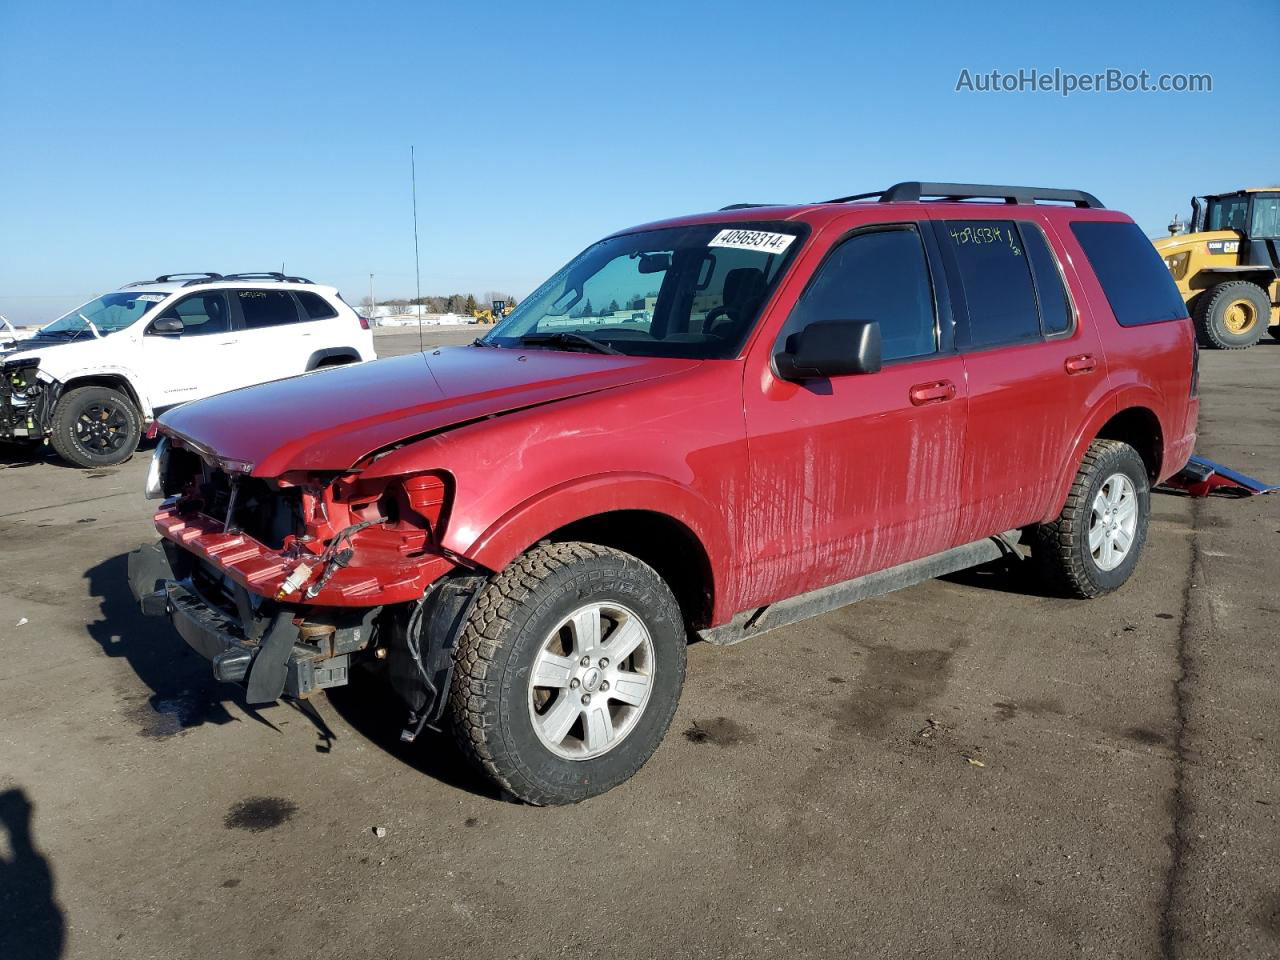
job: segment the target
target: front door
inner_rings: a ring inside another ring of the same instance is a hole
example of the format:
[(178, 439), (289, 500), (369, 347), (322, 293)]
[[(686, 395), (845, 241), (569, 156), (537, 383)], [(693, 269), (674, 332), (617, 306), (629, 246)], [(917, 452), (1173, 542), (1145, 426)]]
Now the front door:
[[(238, 336), (232, 325), (225, 295), (219, 290), (188, 294), (151, 321), (142, 343), (142, 357), (148, 383), (152, 385), (151, 403), (154, 408), (162, 408), (208, 396), (237, 385), (231, 381)], [(154, 320), (163, 318), (180, 320), (183, 328), (181, 333), (164, 334), (153, 332)]]
[(755, 552), (750, 573), (751, 607), (926, 556), (955, 545), (958, 524), (959, 478), (966, 432), (966, 389), (962, 360), (950, 350), (950, 314), (946, 302), (935, 300), (930, 250), (935, 242), (914, 222), (861, 229), (838, 243), (818, 267), (781, 330), (772, 351), (782, 350), (788, 337), (811, 322), (830, 320), (878, 321), (881, 329), (884, 366), (880, 372), (796, 383), (785, 382), (770, 373), (744, 385), (753, 496), (743, 511)]

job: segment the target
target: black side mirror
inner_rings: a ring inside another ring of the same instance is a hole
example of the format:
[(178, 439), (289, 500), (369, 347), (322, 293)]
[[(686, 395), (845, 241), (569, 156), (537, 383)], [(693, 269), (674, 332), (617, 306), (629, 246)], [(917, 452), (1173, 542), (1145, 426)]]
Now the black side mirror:
[(150, 333), (162, 335), (182, 335), (184, 328), (181, 319), (173, 316), (163, 316), (152, 322), (149, 331)]
[(775, 355), (774, 361), (779, 376), (788, 381), (800, 381), (846, 375), (875, 373), (881, 369), (881, 336), (878, 322), (834, 320), (812, 323), (787, 338), (785, 350)]

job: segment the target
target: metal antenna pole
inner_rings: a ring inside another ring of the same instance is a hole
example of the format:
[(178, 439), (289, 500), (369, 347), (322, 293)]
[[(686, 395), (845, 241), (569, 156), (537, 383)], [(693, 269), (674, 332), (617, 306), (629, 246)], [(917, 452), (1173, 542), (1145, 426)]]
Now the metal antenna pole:
[(369, 309), (370, 315), (369, 319), (372, 323), (376, 318), (376, 301), (374, 298), (374, 287), (373, 282), (374, 278), (374, 274), (370, 272), (369, 276), (370, 292), (369, 296), (370, 300), (370, 305)]
[(418, 314), (419, 350), (423, 350), (422, 310), (420, 276), (418, 224), (416, 197), (416, 169), (413, 144), (411, 146), (411, 182), (413, 209), (415, 261), (416, 294)]

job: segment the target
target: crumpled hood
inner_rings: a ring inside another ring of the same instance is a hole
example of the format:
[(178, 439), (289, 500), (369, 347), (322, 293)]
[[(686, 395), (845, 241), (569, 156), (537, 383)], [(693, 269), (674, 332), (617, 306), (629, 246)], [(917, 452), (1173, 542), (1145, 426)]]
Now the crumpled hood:
[[(39, 356), (42, 362), (42, 366), (46, 365), (45, 357), (49, 358), (55, 371), (54, 375), (67, 367), (92, 361), (91, 353), (100, 340), (87, 331), (75, 340), (59, 338), (41, 339), (37, 337), (16, 340), (6, 345), (0, 352), (0, 362), (31, 356)], [(0, 331), (0, 341), (5, 339), (4, 331)]]
[(399, 441), (472, 420), (667, 375), (697, 366), (698, 361), (486, 347), (450, 347), (424, 354), (414, 354), (326, 370), (238, 390), (179, 406), (160, 417), (161, 430), (219, 458), (251, 464), (255, 476), (273, 477), (292, 470), (345, 470), (372, 452)]

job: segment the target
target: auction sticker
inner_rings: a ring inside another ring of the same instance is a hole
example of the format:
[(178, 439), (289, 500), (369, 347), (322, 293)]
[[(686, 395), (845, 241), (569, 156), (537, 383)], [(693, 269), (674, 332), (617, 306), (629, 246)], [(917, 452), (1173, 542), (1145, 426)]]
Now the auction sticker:
[(743, 229), (726, 229), (721, 231), (709, 242), (708, 246), (758, 251), (774, 254), (783, 253), (795, 239), (795, 234)]
[(164, 294), (141, 294), (136, 297), (136, 300), (143, 302), (156, 303), (161, 302), (168, 296)]

